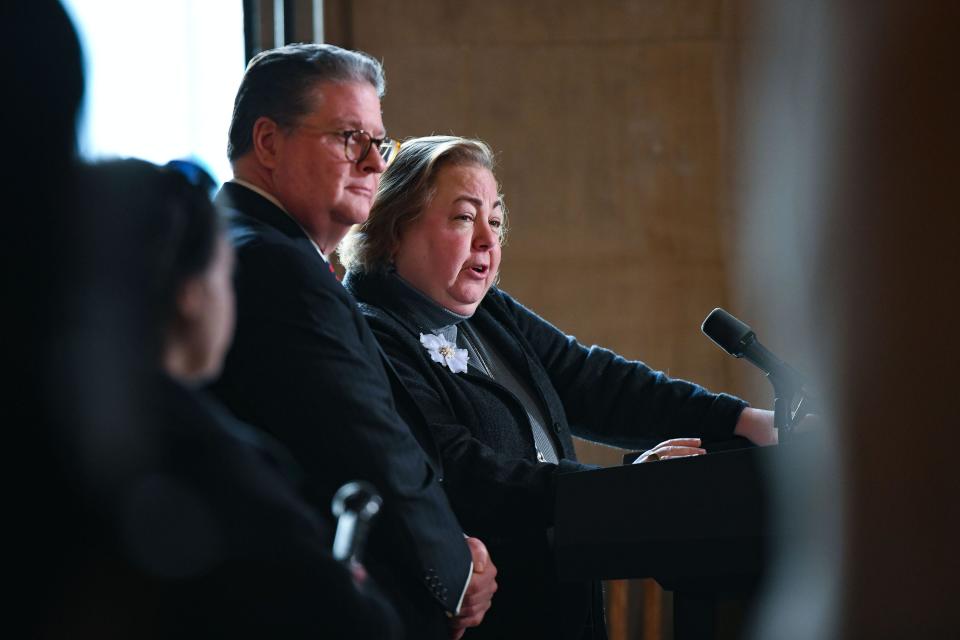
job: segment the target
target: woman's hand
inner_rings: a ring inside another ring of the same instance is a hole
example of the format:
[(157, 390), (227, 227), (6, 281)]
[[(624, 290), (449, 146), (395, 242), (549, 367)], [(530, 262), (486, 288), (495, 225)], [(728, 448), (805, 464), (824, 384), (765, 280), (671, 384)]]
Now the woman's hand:
[(744, 437), (756, 445), (763, 446), (778, 444), (778, 433), (774, 426), (774, 415), (773, 411), (755, 409), (747, 407), (742, 412), (735, 426), (734, 434)]
[(649, 462), (670, 458), (686, 457), (706, 454), (706, 450), (700, 447), (701, 441), (699, 438), (676, 438), (662, 442), (655, 447), (643, 453), (635, 460), (633, 464)]

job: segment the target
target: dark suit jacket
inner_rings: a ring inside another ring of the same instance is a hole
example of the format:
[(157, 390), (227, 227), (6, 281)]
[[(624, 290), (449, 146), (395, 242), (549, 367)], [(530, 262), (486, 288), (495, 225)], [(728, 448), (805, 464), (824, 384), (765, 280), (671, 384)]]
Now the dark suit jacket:
[[(699, 436), (707, 440), (729, 438), (745, 403), (728, 395), (711, 393), (690, 382), (675, 380), (599, 347), (584, 347), (496, 288), (491, 289), (469, 322), (501, 353), (515, 373), (531, 385), (548, 415), (548, 426), (562, 451), (559, 465), (538, 462), (526, 410), (515, 395), (471, 365), (466, 373), (455, 373), (430, 359), (418, 336), (436, 328), (421, 326), (388, 274), (350, 274), (344, 283), (359, 301), (373, 331), (430, 424), (439, 445), (446, 473), (445, 488), (466, 531), (487, 541), (498, 568), (500, 589), (488, 618), (478, 629), (480, 637), (510, 637), (506, 630), (523, 628), (530, 637), (582, 638), (590, 604), (588, 585), (560, 585), (554, 578), (546, 531), (552, 524), (557, 474), (592, 468), (577, 462), (571, 435), (628, 448), (643, 448), (670, 437)], [(593, 637), (602, 637), (598, 628)]]
[(388, 602), (369, 585), (362, 591), (356, 588), (349, 573), (329, 551), (330, 533), (296, 492), (282, 448), (272, 446), (203, 397), (161, 374), (146, 382), (123, 434), (115, 434), (113, 445), (124, 448), (111, 465), (100, 465), (96, 477), (86, 476), (84, 520), (72, 524), (63, 541), (75, 546), (68, 565), (60, 568), (67, 584), (61, 621), (69, 635), (118, 637), (249, 636), (304, 638), (332, 637), (401, 638), (400, 621)]
[[(395, 602), (416, 638), (444, 633), (445, 611), (454, 611), (469, 576), (470, 558), (461, 529), (439, 484), (442, 471), (431, 434), (415, 410), (407, 412), (409, 424), (399, 417), (397, 403), (411, 402), (396, 379), (388, 375), (383, 356), (352, 296), (346, 292), (297, 223), (268, 200), (239, 184), (225, 184), (216, 203), (230, 210), (229, 224), (237, 255), (236, 287), (238, 316), (236, 336), (215, 392), (240, 418), (269, 432), (288, 447), (306, 473), (305, 488), (309, 500), (326, 513), (334, 491), (347, 481), (361, 479), (371, 482), (381, 492), (385, 505), (372, 531), (366, 565)], [(436, 465), (429, 462), (423, 451), (432, 452)]]

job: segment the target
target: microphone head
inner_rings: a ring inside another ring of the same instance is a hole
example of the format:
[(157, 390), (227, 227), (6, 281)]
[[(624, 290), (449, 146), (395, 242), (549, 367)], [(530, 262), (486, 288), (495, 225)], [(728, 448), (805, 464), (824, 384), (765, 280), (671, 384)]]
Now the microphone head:
[(334, 516), (339, 517), (345, 513), (352, 513), (361, 519), (368, 520), (378, 513), (382, 503), (382, 499), (371, 484), (363, 481), (353, 481), (345, 484), (336, 492), (331, 506)]
[(755, 339), (755, 334), (750, 327), (721, 308), (715, 308), (706, 318), (702, 324), (701, 329), (703, 333), (724, 350), (735, 357), (740, 358), (744, 356), (744, 348)]

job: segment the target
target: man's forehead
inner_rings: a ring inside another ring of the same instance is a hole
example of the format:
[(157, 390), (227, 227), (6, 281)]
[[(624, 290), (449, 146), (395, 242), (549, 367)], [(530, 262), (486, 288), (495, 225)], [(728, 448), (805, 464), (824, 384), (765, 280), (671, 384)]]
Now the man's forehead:
[(382, 113), (380, 101), (375, 89), (372, 85), (362, 82), (322, 82), (313, 86), (308, 92), (310, 105), (307, 117), (323, 119), (327, 124), (359, 128), (382, 127)]
[[(378, 117), (375, 121), (358, 117), (347, 115), (332, 115), (328, 114), (325, 119), (327, 124), (334, 127), (369, 130), (372, 128), (383, 128), (382, 117)], [(376, 131), (369, 131), (372, 133), (376, 133)]]

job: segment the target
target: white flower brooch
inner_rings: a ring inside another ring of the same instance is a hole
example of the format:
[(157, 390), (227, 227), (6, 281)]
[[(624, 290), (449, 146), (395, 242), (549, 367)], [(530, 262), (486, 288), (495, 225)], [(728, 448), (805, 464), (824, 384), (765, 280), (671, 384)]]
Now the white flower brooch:
[(466, 349), (461, 349), (456, 347), (455, 343), (451, 342), (442, 335), (426, 334), (420, 333), (420, 342), (427, 350), (434, 362), (447, 366), (454, 373), (462, 373), (467, 371), (468, 353)]

